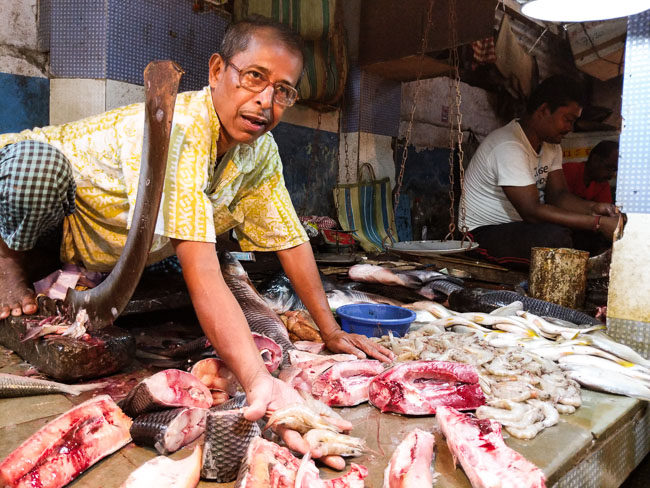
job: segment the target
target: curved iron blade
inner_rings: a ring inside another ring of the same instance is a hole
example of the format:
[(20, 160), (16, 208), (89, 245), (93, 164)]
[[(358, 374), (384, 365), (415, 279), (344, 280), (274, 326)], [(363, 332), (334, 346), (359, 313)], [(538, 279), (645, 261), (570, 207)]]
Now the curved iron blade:
[(171, 61), (155, 61), (148, 64), (144, 71), (145, 105), (144, 136), (138, 189), (132, 224), (127, 236), (125, 247), (115, 267), (104, 281), (97, 287), (84, 291), (68, 290), (64, 303), (69, 317), (73, 320), (80, 309), (85, 309), (89, 317), (88, 330), (98, 330), (112, 323), (126, 307), (138, 283), (145, 265), (151, 246), (163, 188), (175, 101), (181, 76), (184, 72), (179, 66)]

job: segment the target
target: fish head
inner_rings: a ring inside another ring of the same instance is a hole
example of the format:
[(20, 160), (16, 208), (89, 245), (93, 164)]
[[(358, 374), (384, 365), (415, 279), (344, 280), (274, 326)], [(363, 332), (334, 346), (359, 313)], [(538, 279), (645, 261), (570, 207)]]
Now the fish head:
[(223, 274), (235, 277), (246, 275), (246, 272), (240, 262), (230, 253), (226, 251), (222, 251), (218, 253), (219, 261), (221, 268)]

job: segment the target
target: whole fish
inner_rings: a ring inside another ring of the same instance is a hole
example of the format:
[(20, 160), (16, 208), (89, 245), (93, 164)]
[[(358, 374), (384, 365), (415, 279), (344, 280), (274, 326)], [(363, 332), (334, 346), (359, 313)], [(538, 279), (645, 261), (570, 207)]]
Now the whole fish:
[(204, 448), (201, 472), (202, 478), (220, 483), (228, 483), (236, 479), (243, 458), (251, 441), (262, 433), (259, 425), (244, 418), (242, 408), (246, 403), (245, 394), (238, 394), (234, 398), (223, 404), (209, 410), (206, 421)]
[(358, 264), (351, 267), (348, 271), (348, 277), (354, 281), (373, 283), (378, 283), (388, 285), (392, 285), (403, 286), (408, 288), (417, 289), (434, 280), (446, 280), (448, 276), (436, 271), (428, 270), (408, 270), (404, 271), (398, 270), (394, 270), (380, 266), (368, 264)]
[(157, 488), (193, 488), (199, 483), (201, 464), (201, 446), (196, 446), (191, 455), (177, 461), (175, 461), (165, 456), (159, 456), (147, 462), (132, 472), (120, 488), (150, 488), (154, 486)]
[(378, 375), (371, 382), (369, 388), (369, 401), (383, 412), (391, 412), (412, 415), (435, 415), (437, 407), (445, 405), (461, 409), (474, 409), (484, 404), (485, 398), (481, 389), (476, 369), (471, 365), (451, 362), (419, 360), (402, 363), (389, 369)]
[(601, 374), (608, 374), (608, 372), (613, 372), (625, 375), (650, 385), (650, 376), (644, 368), (625, 361), (619, 361), (615, 362), (601, 357), (585, 355), (570, 355), (559, 358), (558, 362), (561, 368), (565, 370), (570, 370), (576, 367), (580, 368), (584, 366), (589, 366), (596, 370), (601, 370)]
[(230, 254), (222, 251), (219, 256), (223, 278), (239, 304), (252, 331), (270, 338), (282, 347), (282, 365), (288, 364), (288, 353), (295, 348), (291, 342), (286, 328), (279, 316), (269, 306), (253, 285), (241, 264)]
[(599, 391), (650, 401), (650, 385), (624, 374), (612, 371), (603, 372), (588, 365), (581, 365), (573, 364), (568, 371), (569, 377), (587, 388)]
[(337, 362), (320, 374), (312, 383), (311, 391), (314, 396), (330, 406), (354, 406), (367, 401), (369, 384), (375, 376), (383, 372), (384, 368), (381, 362), (376, 360), (355, 360), (353, 361)]
[(368, 303), (379, 303), (399, 306), (403, 306), (405, 303), (379, 295), (352, 290), (334, 290), (326, 293), (327, 299), (331, 310), (336, 311), (339, 307), (347, 304)]
[(99, 460), (116, 451), (131, 441), (129, 430), (132, 420), (125, 415), (108, 395), (100, 395), (72, 408), (47, 424), (31, 436), (0, 463), (0, 486), (9, 486), (13, 488), (58, 488), (63, 487)]
[(607, 334), (601, 331), (597, 331), (588, 334), (582, 337), (581, 338), (589, 342), (596, 347), (613, 354), (623, 359), (642, 366), (650, 368), (650, 361), (639, 354), (631, 348), (614, 340)]
[(353, 463), (349, 472), (337, 478), (326, 480), (320, 479), (318, 469), (308, 456), (304, 458), (302, 464), (288, 449), (257, 436), (250, 444), (238, 475), (235, 488), (364, 488), (364, 479), (368, 474), (367, 468)]
[(169, 409), (140, 415), (134, 420), (130, 430), (131, 437), (136, 444), (152, 446), (163, 456), (174, 452), (198, 438), (205, 430), (205, 420), (208, 409), (193, 407), (182, 407), (174, 409)]
[(383, 488), (430, 488), (433, 483), (433, 464), (435, 439), (431, 433), (416, 428), (408, 434), (395, 450), (385, 470)]
[(295, 291), (289, 279), (284, 272), (279, 272), (270, 279), (261, 285), (259, 290), (260, 294), (275, 313), (281, 314), (287, 311), (292, 310), (304, 309), (306, 308)]
[(470, 415), (461, 413), (450, 407), (442, 406), (437, 409), (436, 418), (454, 458), (455, 462), (460, 462), (473, 488), (515, 487), (538, 488), (545, 488), (545, 476), (541, 469), (537, 467), (504, 443), (499, 423), (488, 419), (480, 420)]
[(98, 383), (82, 385), (69, 385), (61, 383), (9, 374), (0, 373), (0, 398), (6, 398), (30, 396), (59, 393), (74, 395), (78, 395), (83, 392), (105, 387), (107, 383)]
[(141, 414), (161, 409), (177, 407), (190, 407), (209, 408), (212, 403), (212, 396), (209, 390), (196, 376), (180, 370), (168, 369), (159, 372), (145, 379), (135, 386), (119, 404), (126, 414), (132, 417), (136, 417)]

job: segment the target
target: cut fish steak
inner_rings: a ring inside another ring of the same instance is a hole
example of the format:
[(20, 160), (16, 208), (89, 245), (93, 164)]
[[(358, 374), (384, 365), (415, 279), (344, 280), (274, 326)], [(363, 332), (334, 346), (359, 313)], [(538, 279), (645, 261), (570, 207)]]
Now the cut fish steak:
[(330, 406), (353, 406), (368, 401), (368, 393), (369, 385), (373, 378), (384, 370), (382, 363), (376, 360), (356, 360), (335, 363), (319, 375), (312, 384), (311, 391), (314, 396)]
[(244, 461), (241, 467), (235, 487), (239, 488), (364, 488), (364, 479), (368, 474), (367, 468), (360, 465), (352, 464), (350, 471), (340, 477), (327, 480), (320, 479), (318, 470), (312, 460), (307, 457), (302, 462), (298, 459), (287, 449), (257, 436), (250, 444)]
[(164, 410), (140, 415), (134, 421), (130, 429), (131, 437), (136, 444), (152, 446), (161, 454), (166, 455), (174, 452), (198, 438), (205, 430), (205, 422), (207, 409), (194, 407), (180, 407), (180, 408)]
[(485, 397), (479, 385), (478, 373), (474, 367), (466, 364), (442, 361), (429, 361), (422, 360), (403, 363), (395, 366), (378, 375), (371, 381), (369, 389), (369, 401), (383, 412), (391, 412), (410, 415), (435, 415), (437, 407), (444, 405), (463, 410), (475, 409), (485, 403)]
[(132, 417), (136, 417), (141, 414), (161, 409), (179, 407), (190, 407), (209, 408), (212, 404), (212, 396), (209, 389), (194, 375), (180, 370), (168, 369), (159, 372), (140, 382), (119, 404), (126, 414)]
[(456, 461), (460, 462), (473, 488), (545, 488), (545, 477), (543, 471), (527, 460), (523, 456), (506, 445), (503, 440), (500, 423), (488, 419), (480, 420), (468, 414), (463, 414), (451, 407), (439, 407), (436, 416), (440, 427), (447, 440), (448, 445)]
[(131, 441), (129, 430), (132, 421), (120, 409), (108, 395), (100, 395), (75, 407), (53, 420), (31, 436), (7, 457), (0, 465), (0, 485), (16, 488), (38, 487), (43, 488), (59, 488), (64, 486), (96, 462), (119, 449)]
[(159, 456), (147, 462), (131, 473), (127, 479), (119, 488), (150, 488), (153, 484), (157, 488), (194, 488), (198, 484), (200, 476), (201, 460), (201, 450), (200, 446), (196, 446), (191, 455), (177, 461), (175, 461), (165, 456)]
[(416, 428), (408, 434), (395, 450), (384, 473), (384, 479), (383, 488), (430, 488), (433, 483), (433, 466), (435, 439), (431, 433)]

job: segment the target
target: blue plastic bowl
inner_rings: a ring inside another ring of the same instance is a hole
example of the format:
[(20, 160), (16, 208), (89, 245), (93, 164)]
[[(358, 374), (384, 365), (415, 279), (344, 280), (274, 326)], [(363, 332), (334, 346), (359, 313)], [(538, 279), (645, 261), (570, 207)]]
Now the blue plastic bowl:
[(336, 312), (341, 321), (341, 326), (344, 331), (351, 333), (363, 334), (369, 337), (379, 337), (383, 335), (387, 335), (391, 330), (394, 336), (400, 337), (406, 333), (411, 323), (415, 320), (416, 316), (415, 312), (405, 308), (391, 305), (381, 304), (348, 304), (338, 308)]

